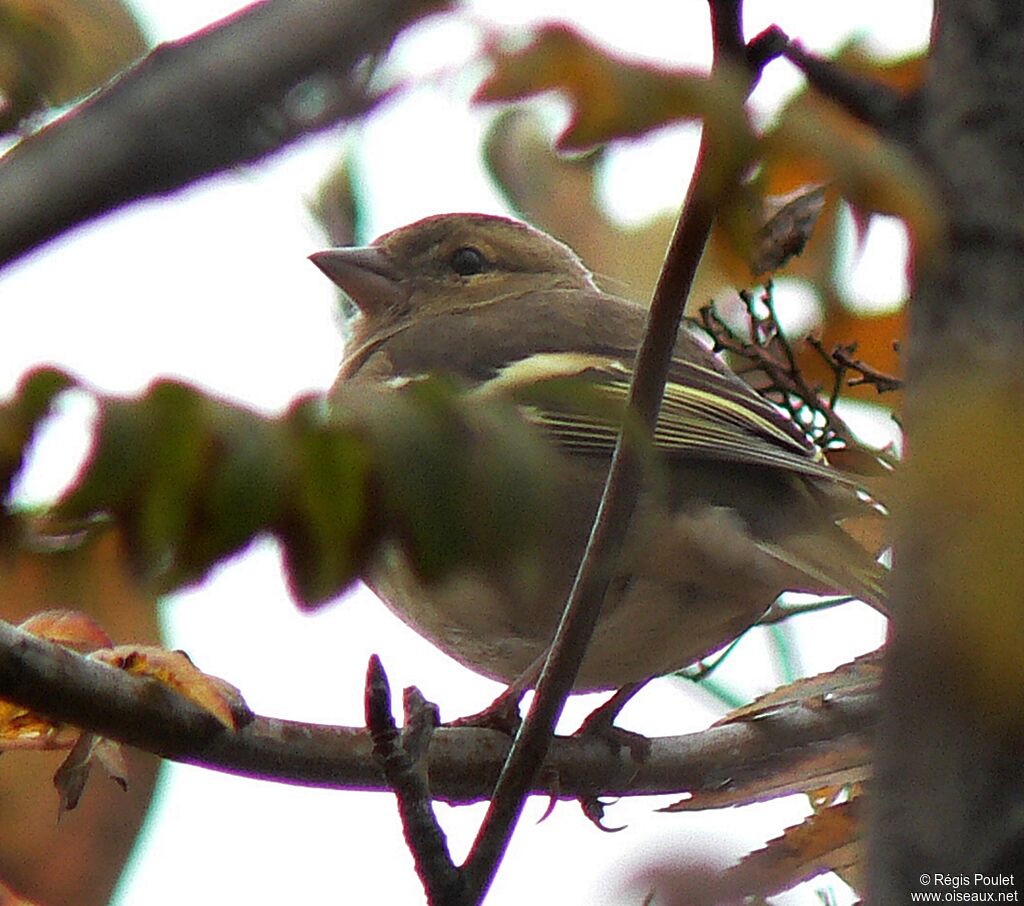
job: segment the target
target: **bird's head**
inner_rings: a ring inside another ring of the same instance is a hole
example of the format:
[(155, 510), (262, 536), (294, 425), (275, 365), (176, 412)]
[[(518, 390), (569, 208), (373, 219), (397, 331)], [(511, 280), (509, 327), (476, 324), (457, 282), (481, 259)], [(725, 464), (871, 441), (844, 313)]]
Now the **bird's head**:
[(521, 222), (491, 215), (463, 213), (435, 215), (385, 234), (368, 246), (336, 248), (314, 253), (309, 259), (352, 299), (361, 316), (354, 326), (356, 337), (365, 341), (394, 330), (416, 313), (440, 313), (500, 302), (527, 292), (554, 289), (596, 289), (590, 273), (568, 246)]

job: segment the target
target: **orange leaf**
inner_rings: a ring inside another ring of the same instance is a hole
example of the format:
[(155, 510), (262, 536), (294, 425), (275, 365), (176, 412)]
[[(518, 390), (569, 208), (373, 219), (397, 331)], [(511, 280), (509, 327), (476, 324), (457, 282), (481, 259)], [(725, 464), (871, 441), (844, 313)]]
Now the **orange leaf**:
[(475, 94), (475, 101), (515, 101), (548, 91), (557, 91), (567, 97), (572, 107), (571, 122), (556, 144), (563, 151), (580, 151), (612, 139), (634, 137), (677, 120), (711, 117), (726, 127), (722, 137), (734, 147), (749, 145), (750, 135), (743, 107), (744, 93), (741, 79), (722, 74), (711, 79), (697, 72), (674, 70), (620, 58), (563, 24), (549, 24), (537, 30), (531, 43), (515, 53), (497, 47), (491, 53), (494, 69)]
[(210, 713), (228, 729), (236, 729), (250, 713), (238, 689), (221, 679), (204, 673), (197, 668), (184, 652), (168, 650), (151, 646), (138, 646), (125, 645), (93, 653), (94, 659), (126, 671), (134, 675), (148, 677), (174, 690)]
[(850, 886), (861, 887), (865, 845), (860, 833), (859, 799), (830, 807), (810, 816), (802, 823), (786, 830), (782, 836), (769, 841), (766, 847), (749, 854), (726, 874), (726, 885), (734, 886), (745, 896), (774, 896), (818, 875), (830, 871), (840, 873)]
[(20, 624), (20, 628), (35, 635), (82, 653), (87, 653), (96, 649), (109, 647), (114, 643), (97, 621), (85, 613), (68, 610), (51, 610), (32, 615)]

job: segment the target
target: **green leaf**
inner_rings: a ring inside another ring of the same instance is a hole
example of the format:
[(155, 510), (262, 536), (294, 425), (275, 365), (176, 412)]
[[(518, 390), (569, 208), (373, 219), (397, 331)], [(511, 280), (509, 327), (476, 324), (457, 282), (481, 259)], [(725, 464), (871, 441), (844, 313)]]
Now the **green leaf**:
[(14, 478), (22, 467), (26, 448), (38, 425), (49, 412), (56, 397), (74, 383), (72, 378), (62, 371), (51, 368), (40, 368), (29, 373), (20, 381), (11, 400), (0, 406), (0, 497), (6, 498)]
[(0, 92), (6, 103), (0, 115), (0, 131), (10, 131), (27, 115), (44, 108), (67, 103), (97, 88), (144, 53), (147, 43), (137, 22), (127, 6), (117, 0), (6, 0), (0, 7)]

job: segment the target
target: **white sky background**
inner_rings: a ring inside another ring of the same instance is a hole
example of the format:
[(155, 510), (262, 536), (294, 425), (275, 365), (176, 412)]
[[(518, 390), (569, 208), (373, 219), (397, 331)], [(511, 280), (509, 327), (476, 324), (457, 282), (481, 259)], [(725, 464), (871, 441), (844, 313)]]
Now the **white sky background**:
[[(265, 410), (279, 410), (300, 393), (327, 389), (342, 353), (332, 286), (305, 260), (324, 240), (304, 204), (341, 147), (340, 134), (317, 137), (269, 161), (88, 225), (0, 273), (5, 325), (0, 337), (0, 395), (10, 392), (21, 373), (39, 363), (58, 363), (102, 391), (137, 392), (158, 375), (173, 375)], [(116, 899), (119, 906), (236, 902), (259, 906), (284, 902), (423, 902), (390, 795), (325, 792), (250, 781), (188, 767), (168, 766), (142, 844)], [(203, 587), (175, 596), (164, 609), (168, 645), (185, 648), (201, 668), (237, 684), (257, 713), (350, 726), (362, 724), (362, 683), (368, 654), (379, 652), (396, 690), (413, 682), (451, 718), (484, 707), (500, 688), (466, 671), (415, 636), (363, 591), (314, 616), (301, 616), (288, 599), (274, 546), (266, 542), (216, 572)], [(614, 836), (596, 831), (569, 802), (538, 826), (546, 801), (531, 801), (487, 903), (638, 904), (643, 893), (623, 893), (629, 868), (683, 853), (724, 865), (801, 819), (808, 810), (796, 797), (766, 805), (689, 816), (654, 814), (655, 800), (624, 801), (609, 809), (609, 824), (630, 826)], [(478, 162), (479, 132), (490, 113), (465, 107), (472, 80), (452, 78), (390, 108), (362, 131), (359, 158), (373, 234), (444, 209), (502, 212), (501, 201)], [(575, 19), (595, 38), (639, 55), (680, 65), (706, 62), (709, 33), (704, 0), (633, 0), (628, 4), (559, 0), (477, 0), (474, 14), (504, 24), (555, 18)], [(877, 48), (894, 53), (918, 48), (926, 39), (931, 5), (923, 0), (844, 4), (747, 0), (748, 35), (774, 22), (815, 50), (828, 51), (853, 33), (866, 34)], [(688, 180), (679, 160), (692, 160), (692, 130), (669, 130), (611, 153), (604, 188), (611, 211), (634, 222), (678, 203)], [(857, 607), (802, 619), (792, 625), (806, 672), (828, 669), (880, 643), (882, 622)], [(660, 680), (630, 706), (623, 723), (652, 734), (698, 731), (722, 710), (706, 693)], [(21, 491), (29, 498), (45, 495), (73, 473), (87, 408), (70, 404), (68, 416), (54, 424)], [(901, 233), (890, 224), (875, 230), (852, 279), (858, 295), (879, 304), (902, 297)], [(182, 37), (239, 7), (235, 2), (135, 0), (156, 41)], [(437, 27), (403, 46), (402, 61), (416, 72), (437, 72), (471, 53), (470, 30)], [(752, 696), (778, 682), (758, 640), (743, 642), (720, 674)], [(438, 809), (457, 856), (462, 857), (484, 812), (481, 806)], [(770, 66), (757, 95), (763, 103), (798, 84), (784, 62)], [(818, 903), (812, 883), (779, 903)], [(595, 704), (589, 696), (569, 706), (576, 722)]]

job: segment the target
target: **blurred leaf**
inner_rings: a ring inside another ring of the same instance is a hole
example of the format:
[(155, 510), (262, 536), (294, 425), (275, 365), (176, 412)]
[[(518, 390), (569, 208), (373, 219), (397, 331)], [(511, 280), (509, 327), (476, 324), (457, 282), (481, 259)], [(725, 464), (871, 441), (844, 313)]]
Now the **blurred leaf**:
[(788, 890), (800, 883), (829, 871), (839, 872), (850, 885), (863, 893), (863, 869), (866, 845), (861, 835), (860, 799), (832, 806), (812, 815), (800, 824), (787, 829), (783, 835), (768, 842), (766, 846), (749, 854), (727, 872), (724, 879), (728, 888), (736, 888), (745, 896), (775, 896)]
[[(773, 128), (765, 135), (762, 153), (763, 164), (768, 173), (777, 168), (788, 173), (798, 172), (800, 183), (836, 181), (843, 195), (859, 210), (898, 215), (908, 223), (920, 247), (929, 245), (937, 234), (941, 208), (924, 179), (922, 169), (902, 147), (881, 137), (876, 131), (860, 123), (834, 103), (809, 88), (793, 98), (781, 111)], [(869, 56), (859, 45), (851, 45), (835, 57), (836, 65), (904, 91), (917, 86), (922, 79), (924, 62), (922, 56), (887, 62)]]
[(111, 638), (97, 621), (88, 615), (79, 611), (51, 610), (35, 614), (20, 624), (21, 629), (81, 653), (86, 653), (113, 645)]
[[(73, 903), (83, 906), (106, 906), (149, 805), (159, 762), (158, 758), (132, 749), (125, 753), (132, 784), (127, 794), (113, 783), (98, 783), (87, 791), (75, 811), (56, 823), (52, 798), (46, 794), (65, 753), (38, 751), (7, 751), (0, 761), (0, 797), (8, 820), (0, 822), (0, 873), (5, 883), (40, 906)], [(102, 644), (108, 633), (116, 637), (155, 641), (158, 633), (154, 595), (134, 580), (117, 530), (101, 525), (90, 531), (63, 532), (42, 519), (13, 518), (10, 546), (0, 553), (0, 615), (15, 623), (35, 612), (57, 608), (86, 610), (90, 616), (46, 613), (33, 615), (24, 627), (79, 650), (90, 650)], [(80, 735), (76, 728), (63, 728), (68, 740), (51, 739), (63, 749)]]
[(0, 882), (0, 902), (5, 906), (48, 906), (38, 900), (30, 900), (20, 895), (1, 881)]
[(314, 198), (307, 203), (310, 213), (323, 228), (332, 246), (346, 246), (360, 244), (360, 207), (358, 201), (352, 154), (345, 154), (331, 169), (318, 186)]
[(344, 424), (326, 420), (323, 404), (310, 401), (296, 404), (284, 418), (282, 426), (289, 455), (285, 481), (290, 490), (286, 497), (287, 504), (275, 520), (274, 529), (282, 542), (290, 586), (298, 601), (304, 604), (319, 604), (335, 596), (357, 575), (374, 542), (376, 526), (371, 509), (372, 455), (363, 439)]
[(791, 258), (802, 253), (824, 208), (825, 200), (824, 185), (802, 186), (794, 192), (779, 196), (771, 196), (765, 199), (766, 213), (770, 216), (758, 232), (751, 267), (752, 275), (758, 275), (776, 271)]
[[(778, 758), (770, 765), (751, 765), (749, 776), (733, 776), (724, 783), (710, 776), (706, 785), (692, 788), (686, 797), (661, 810), (668, 812), (687, 812), (749, 804), (795, 793), (813, 794), (825, 787), (844, 787), (864, 781), (871, 773), (872, 747), (869, 740), (859, 735), (849, 734), (789, 751), (785, 758)], [(833, 707), (842, 707), (844, 697), (859, 696), (876, 691), (881, 677), (881, 650), (863, 656), (830, 672), (798, 680), (780, 687), (748, 704), (735, 709), (715, 724), (752, 723), (769, 718), (775, 712)]]
[(90, 456), (73, 486), (55, 508), (63, 520), (113, 520), (121, 533), (136, 580), (157, 592), (199, 580), (212, 567), (260, 534), (274, 534), (282, 542), (289, 582), (299, 604), (318, 604), (336, 596), (364, 570), (378, 543), (398, 540), (423, 578), (436, 579), (467, 562), (485, 569), (499, 568), (508, 552), (543, 543), (539, 523), (549, 497), (546, 492), (551, 450), (509, 404), (466, 402), (460, 392), (443, 381), (424, 379), (398, 392), (345, 388), (336, 395), (331, 413), (322, 399), (301, 400), (279, 418), (266, 418), (172, 381), (155, 382), (139, 399), (100, 399), (97, 436)]
[(526, 425), (511, 404), (500, 402), (463, 401), (462, 393), (444, 379), (433, 378), (411, 382), (399, 392), (382, 393), (352, 384), (339, 388), (333, 400), (337, 419), (350, 425), (370, 442), (374, 455), (373, 519), (383, 538), (397, 539), (422, 579), (438, 580), (457, 567), (468, 565), (482, 570), (501, 569), (520, 551), (539, 548), (545, 542), (545, 514), (549, 513), (553, 452), (538, 432)]
[(504, 111), (496, 117), (487, 134), (484, 150), (485, 160), (491, 174), (501, 187), (512, 208), (544, 230), (566, 241), (595, 273), (598, 283), (611, 293), (645, 304), (649, 303), (675, 221), (675, 215), (660, 215), (644, 225), (626, 228), (612, 222), (597, 201), (596, 188), (600, 152), (573, 158), (560, 157), (552, 152), (549, 138), (536, 115), (525, 108), (515, 107)]
[(859, 657), (829, 672), (799, 679), (779, 687), (747, 704), (735, 709), (714, 724), (715, 726), (751, 720), (786, 705), (802, 702), (812, 705), (815, 701), (826, 702), (829, 697), (841, 693), (867, 692), (876, 690), (882, 676), (882, 648)]
[(43, 108), (67, 103), (100, 86), (143, 54), (147, 46), (138, 24), (127, 6), (117, 0), (0, 0), (0, 131), (10, 131), (28, 114)]
[(490, 53), (493, 71), (476, 92), (474, 101), (515, 101), (548, 91), (557, 91), (566, 96), (572, 106), (571, 122), (555, 144), (561, 151), (578, 152), (612, 139), (634, 137), (681, 119), (709, 118), (718, 124), (720, 140), (736, 150), (750, 145), (751, 138), (743, 107), (745, 94), (742, 79), (724, 73), (711, 78), (699, 73), (676, 70), (624, 59), (595, 44), (567, 25), (555, 23), (538, 27), (531, 42), (520, 51), (494, 46)]
[(56, 397), (73, 383), (65, 373), (51, 368), (40, 368), (29, 373), (20, 380), (11, 399), (0, 405), (0, 500), (5, 499), (10, 490), (11, 483), (23, 464), (24, 453), (39, 423), (48, 413)]

